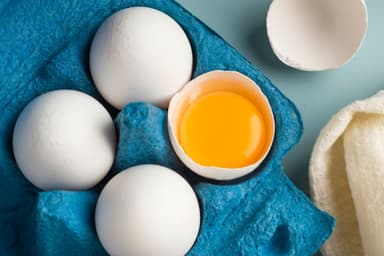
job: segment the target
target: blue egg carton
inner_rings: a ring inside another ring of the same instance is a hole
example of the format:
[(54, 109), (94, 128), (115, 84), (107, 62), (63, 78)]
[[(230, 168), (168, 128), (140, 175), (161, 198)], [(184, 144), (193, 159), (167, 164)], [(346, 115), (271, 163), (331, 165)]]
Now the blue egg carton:
[[(334, 218), (316, 208), (306, 196), (294, 186), (284, 173), (281, 162), (282, 158), (298, 141), (302, 133), (302, 123), (297, 108), (271, 82), (268, 78), (214, 32), (173, 0), (143, 0), (57, 1), (21, 1), (1, 1), (0, 6), (0, 107), (2, 111), (0, 118), (0, 255), (107, 255), (97, 238), (93, 221), (94, 209), (99, 191), (113, 174), (130, 166), (146, 163), (155, 163), (170, 167), (182, 174), (193, 186), (199, 198), (202, 211), (202, 222), (199, 237), (188, 255), (198, 256), (221, 255), (292, 255), (299, 256), (314, 254), (330, 235), (334, 226)], [(194, 175), (177, 159), (169, 143), (166, 125), (166, 112), (147, 103), (130, 103), (119, 113), (107, 104), (98, 93), (91, 80), (88, 61), (90, 44), (99, 25), (114, 12), (130, 6), (149, 6), (160, 10), (171, 16), (183, 27), (191, 42), (194, 52), (194, 77), (211, 70), (236, 70), (248, 76), (256, 82), (269, 99), (275, 116), (276, 132), (273, 146), (268, 157), (260, 167), (247, 177), (230, 183), (218, 184)], [(94, 96), (108, 108), (115, 121), (119, 134), (119, 142), (117, 156), (113, 170), (104, 181), (92, 190), (80, 192), (62, 191), (42, 192), (26, 180), (18, 169), (12, 151), (12, 132), (18, 115), (28, 102), (41, 94), (56, 89), (76, 89)]]

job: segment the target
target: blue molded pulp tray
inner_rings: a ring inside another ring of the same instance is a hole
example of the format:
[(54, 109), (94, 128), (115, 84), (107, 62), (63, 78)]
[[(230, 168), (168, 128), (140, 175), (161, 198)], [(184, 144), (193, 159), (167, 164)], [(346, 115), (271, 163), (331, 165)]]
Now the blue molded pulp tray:
[[(302, 133), (302, 123), (297, 109), (264, 75), (221, 38), (175, 2), (171, 1), (142, 0), (60, 1), (13, 1), (8, 0), (0, 2), (0, 139), (0, 255), (106, 255), (98, 240), (93, 225), (93, 214), (97, 196), (103, 184), (117, 171), (136, 164), (145, 163), (156, 163), (171, 167), (186, 177), (196, 189), (202, 208), (202, 224), (200, 234), (189, 255), (310, 255), (316, 252), (332, 231), (334, 224), (333, 218), (317, 209), (288, 179), (282, 169), (281, 160), (291, 147), (297, 143)], [(11, 142), (13, 127), (18, 115), (26, 104), (34, 98), (50, 90), (67, 88), (80, 90), (94, 96), (106, 106), (114, 117), (118, 114), (98, 94), (91, 80), (88, 62), (89, 47), (96, 29), (110, 15), (116, 11), (129, 6), (149, 6), (163, 11), (171, 16), (184, 28), (193, 46), (195, 61), (194, 76), (215, 69), (236, 70), (249, 76), (260, 86), (269, 99), (275, 115), (277, 129), (274, 144), (267, 160), (248, 179), (230, 184), (214, 184), (191, 174), (176, 158), (169, 144), (165, 123), (166, 116), (164, 111), (147, 104), (130, 104), (116, 117), (116, 125), (119, 131), (119, 145), (117, 158), (112, 173), (93, 191), (77, 192), (61, 191), (41, 192), (26, 180), (17, 168), (12, 152)]]

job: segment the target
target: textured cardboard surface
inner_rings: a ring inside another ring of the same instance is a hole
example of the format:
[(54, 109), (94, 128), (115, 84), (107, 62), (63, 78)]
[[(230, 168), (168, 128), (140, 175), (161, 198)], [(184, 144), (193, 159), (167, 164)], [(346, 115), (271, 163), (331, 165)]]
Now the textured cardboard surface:
[[(191, 41), (195, 58), (194, 76), (213, 69), (236, 70), (249, 76), (259, 85), (270, 100), (275, 116), (277, 130), (274, 145), (267, 160), (254, 174), (261, 173), (245, 182), (231, 185), (214, 185), (191, 175), (175, 158), (168, 144), (164, 122), (165, 114), (160, 110), (149, 105), (131, 105), (118, 116), (116, 121), (120, 134), (118, 154), (115, 166), (116, 171), (140, 162), (158, 163), (172, 167), (183, 173), (193, 184), (200, 199), (203, 213), (203, 223), (198, 240), (190, 255), (309, 255), (314, 253), (329, 235), (333, 227), (333, 219), (328, 215), (317, 210), (305, 196), (293, 186), (282, 171), (280, 162), (285, 153), (298, 141), (302, 131), (300, 116), (292, 103), (282, 95), (260, 71), (254, 67), (212, 31), (173, 1), (106, 1), (3, 1), (0, 5), (0, 51), (2, 58), (0, 62), (0, 107), (2, 111), (0, 118), (0, 231), (0, 255), (105, 255), (96, 238), (93, 225), (93, 210), (97, 194), (102, 184), (92, 191), (84, 192), (40, 192), (22, 176), (13, 158), (11, 144), (12, 131), (17, 117), (24, 106), (35, 97), (50, 90), (67, 88), (80, 90), (94, 96), (108, 107), (114, 117), (117, 113), (103, 101), (92, 84), (88, 67), (88, 55), (90, 43), (97, 28), (106, 17), (124, 7), (140, 5), (150, 6), (168, 13), (184, 28)], [(146, 144), (136, 138), (147, 138)], [(141, 149), (134, 151), (134, 145)], [(134, 114), (136, 118), (126, 118)], [(141, 124), (141, 129), (134, 128)]]

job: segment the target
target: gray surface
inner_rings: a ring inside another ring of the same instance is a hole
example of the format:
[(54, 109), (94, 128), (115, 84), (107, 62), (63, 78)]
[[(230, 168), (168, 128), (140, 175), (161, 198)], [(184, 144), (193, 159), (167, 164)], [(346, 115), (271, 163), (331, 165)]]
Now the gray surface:
[(286, 171), (296, 185), (308, 194), (308, 168), (310, 155), (313, 145), (320, 130), (334, 113), (344, 106), (357, 99), (362, 99), (375, 93), (384, 87), (384, 70), (382, 62), (384, 55), (383, 47), (384, 43), (384, 17), (382, 13), (384, 9), (384, 1), (376, 0), (367, 1), (369, 16), (369, 27), (366, 39), (361, 49), (350, 63), (337, 70), (321, 72), (305, 72), (292, 69), (281, 63), (274, 55), (268, 42), (265, 26), (266, 13), (271, 0), (178, 0), (178, 2), (203, 21), (243, 54), (247, 58), (266, 73), (269, 78), (298, 106), (303, 118), (305, 131), (300, 142), (289, 154), (284, 161)]

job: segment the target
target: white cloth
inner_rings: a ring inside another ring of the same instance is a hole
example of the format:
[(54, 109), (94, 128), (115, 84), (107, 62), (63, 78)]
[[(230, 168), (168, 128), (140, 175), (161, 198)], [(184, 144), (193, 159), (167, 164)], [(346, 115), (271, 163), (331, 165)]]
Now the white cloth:
[(325, 256), (356, 256), (365, 255), (369, 256), (384, 255), (384, 216), (383, 212), (384, 208), (384, 160), (384, 93), (383, 91), (363, 101), (357, 101), (346, 107), (336, 114), (322, 130), (313, 149), (310, 165), (310, 181), (312, 197), (315, 203), (322, 209), (333, 215), (336, 219), (336, 228), (330, 239), (324, 246), (322, 250)]

